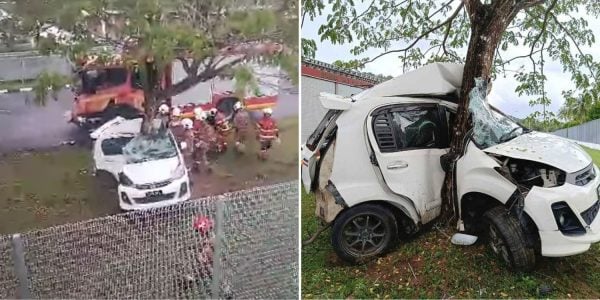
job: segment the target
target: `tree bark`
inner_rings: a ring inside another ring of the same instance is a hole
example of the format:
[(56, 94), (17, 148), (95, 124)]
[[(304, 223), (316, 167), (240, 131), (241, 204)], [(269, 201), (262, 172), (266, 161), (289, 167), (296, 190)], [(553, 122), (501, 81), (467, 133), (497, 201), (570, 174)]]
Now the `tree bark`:
[(449, 155), (452, 162), (451, 167), (446, 174), (443, 187), (442, 218), (450, 222), (458, 217), (458, 202), (456, 190), (456, 162), (462, 154), (465, 146), (464, 139), (471, 126), (468, 109), (469, 103), (469, 94), (475, 86), (475, 79), (480, 78), (486, 81), (490, 80), (494, 56), (503, 34), (518, 10), (511, 1), (495, 1), (487, 5), (483, 5), (477, 0), (472, 1), (466, 0), (465, 7), (471, 21), (471, 34), (463, 72), (462, 85), (459, 97), (457, 115), (453, 130), (454, 134), (451, 141)]

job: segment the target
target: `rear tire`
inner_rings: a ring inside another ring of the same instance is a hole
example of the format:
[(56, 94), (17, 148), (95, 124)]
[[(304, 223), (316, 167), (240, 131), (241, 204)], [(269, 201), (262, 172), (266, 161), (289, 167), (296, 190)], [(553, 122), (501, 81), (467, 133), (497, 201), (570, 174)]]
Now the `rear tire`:
[(509, 269), (516, 271), (531, 271), (535, 265), (535, 254), (534, 250), (528, 247), (527, 240), (518, 220), (503, 206), (497, 206), (484, 213), (483, 218), (485, 233), (485, 237), (489, 247), (497, 255), (508, 265)]
[(336, 253), (342, 260), (352, 263), (359, 263), (383, 254), (394, 246), (398, 238), (398, 231), (396, 219), (392, 213), (380, 205), (368, 204), (364, 204), (343, 211), (334, 221), (331, 239), (332, 245)]

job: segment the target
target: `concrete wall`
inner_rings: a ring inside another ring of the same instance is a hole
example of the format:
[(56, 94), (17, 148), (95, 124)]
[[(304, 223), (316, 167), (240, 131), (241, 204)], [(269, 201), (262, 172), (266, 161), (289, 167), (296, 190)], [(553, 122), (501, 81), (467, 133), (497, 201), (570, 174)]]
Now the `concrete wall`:
[(65, 58), (58, 56), (30, 56), (32, 55), (24, 56), (17, 54), (4, 54), (0, 56), (0, 81), (28, 80), (37, 78), (37, 76), (45, 70), (50, 72), (54, 72), (66, 75), (71, 74), (71, 67)]
[(319, 94), (322, 92), (326, 92), (346, 96), (350, 96), (363, 90), (363, 89), (345, 85), (339, 84), (329, 81), (322, 80), (306, 76), (302, 76), (301, 93), (302, 97), (301, 98), (302, 125), (301, 138), (303, 144), (319, 123), (327, 111), (321, 105), (319, 98)]
[(574, 140), (581, 142), (587, 143), (600, 144), (600, 118), (580, 125), (564, 129), (559, 130), (553, 133), (553, 134)]

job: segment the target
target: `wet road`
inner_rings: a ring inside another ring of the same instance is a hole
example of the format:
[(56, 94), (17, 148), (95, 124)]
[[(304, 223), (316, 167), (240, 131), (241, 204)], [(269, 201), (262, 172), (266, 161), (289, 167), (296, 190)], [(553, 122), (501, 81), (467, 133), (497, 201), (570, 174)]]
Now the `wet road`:
[[(0, 153), (14, 152), (28, 150), (43, 149), (58, 146), (63, 142), (73, 140), (79, 143), (85, 143), (88, 139), (88, 134), (73, 124), (66, 122), (64, 113), (70, 109), (72, 95), (70, 91), (64, 90), (59, 95), (58, 101), (49, 100), (45, 107), (39, 107), (32, 103), (27, 104), (27, 98), (33, 99), (32, 93), (0, 94)], [(274, 116), (279, 119), (298, 115), (298, 94), (292, 94), (283, 91), (279, 96), (278, 106), (274, 110)]]

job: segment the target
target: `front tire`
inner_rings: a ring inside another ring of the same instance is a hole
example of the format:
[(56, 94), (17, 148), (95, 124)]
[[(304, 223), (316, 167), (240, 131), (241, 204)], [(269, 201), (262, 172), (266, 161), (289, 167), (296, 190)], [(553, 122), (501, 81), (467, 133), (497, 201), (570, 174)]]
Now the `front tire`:
[(342, 212), (340, 216), (334, 221), (333, 230), (331, 238), (332, 245), (337, 255), (343, 260), (352, 263), (362, 262), (380, 255), (389, 250), (396, 243), (398, 236), (398, 231), (396, 219), (392, 213), (380, 205), (366, 204), (351, 208)]
[(502, 258), (509, 268), (515, 271), (530, 271), (535, 265), (535, 254), (534, 250), (528, 247), (526, 237), (518, 221), (514, 215), (510, 214), (508, 210), (502, 206), (497, 206), (484, 213), (483, 218), (486, 238), (488, 245), (495, 254)]

